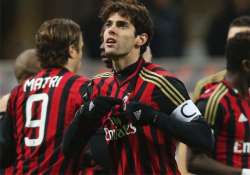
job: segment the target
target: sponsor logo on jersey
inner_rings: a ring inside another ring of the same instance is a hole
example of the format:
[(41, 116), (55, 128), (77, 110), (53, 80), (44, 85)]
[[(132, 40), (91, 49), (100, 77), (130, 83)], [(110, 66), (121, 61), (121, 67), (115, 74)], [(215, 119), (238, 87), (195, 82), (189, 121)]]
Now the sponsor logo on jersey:
[(105, 138), (107, 142), (114, 140), (117, 140), (126, 136), (131, 135), (136, 133), (136, 127), (131, 123), (123, 124), (121, 120), (120, 119), (116, 117), (113, 117), (109, 119), (110, 123), (114, 128), (111, 129), (111, 128), (104, 127), (105, 134)]
[(233, 150), (234, 148), (234, 153), (240, 154), (245, 153), (250, 153), (250, 142), (237, 141), (234, 143), (234, 147)]

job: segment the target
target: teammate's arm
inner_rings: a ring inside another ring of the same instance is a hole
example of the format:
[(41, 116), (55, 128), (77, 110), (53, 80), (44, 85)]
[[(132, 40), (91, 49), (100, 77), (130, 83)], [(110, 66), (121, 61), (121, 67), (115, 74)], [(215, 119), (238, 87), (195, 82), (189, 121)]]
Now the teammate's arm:
[(97, 96), (97, 97), (81, 106), (77, 112), (71, 124), (67, 130), (64, 137), (62, 147), (64, 155), (68, 157), (71, 157), (79, 152), (86, 145), (89, 140), (95, 133), (100, 126), (101, 124), (101, 118), (107, 114), (111, 109), (111, 108), (117, 104), (121, 105), (122, 101), (120, 99), (116, 99), (111, 97)]
[(193, 173), (199, 175), (199, 174), (206, 175), (214, 174), (219, 175), (244, 175), (245, 172), (246, 174), (247, 169), (242, 170), (238, 168), (231, 167), (224, 164), (213, 159), (207, 155), (203, 153), (199, 152), (195, 152), (194, 150), (188, 149), (187, 154), (187, 168), (190, 173)]
[[(199, 174), (215, 174), (222, 175), (226, 174), (231, 175), (243, 175), (249, 173), (250, 173), (250, 170), (246, 169), (241, 169), (232, 167), (215, 160), (208, 155), (203, 152), (197, 151), (194, 149), (188, 149), (187, 154), (187, 166), (188, 170), (192, 173)], [(224, 114), (224, 110), (222, 106), (220, 105), (219, 105), (214, 117), (214, 121), (209, 120), (209, 123), (213, 130), (215, 135), (220, 127), (221, 127)], [(207, 104), (207, 100), (200, 100), (202, 101), (198, 101), (197, 106), (203, 114), (205, 112)]]
[(11, 165), (13, 162), (15, 158), (15, 152), (16, 154), (15, 148), (15, 144), (13, 136), (12, 137), (13, 130), (11, 118), (9, 116), (8, 117), (6, 112), (0, 112), (0, 168), (5, 168)]

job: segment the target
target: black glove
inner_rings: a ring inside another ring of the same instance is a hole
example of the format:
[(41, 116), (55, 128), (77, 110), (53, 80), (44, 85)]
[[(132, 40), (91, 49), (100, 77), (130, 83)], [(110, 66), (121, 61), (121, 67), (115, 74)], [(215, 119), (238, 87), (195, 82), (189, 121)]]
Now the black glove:
[(99, 119), (105, 115), (109, 112), (111, 111), (112, 107), (114, 107), (116, 105), (121, 105), (123, 100), (111, 97), (103, 96), (98, 96), (93, 100), (88, 102), (81, 106), (79, 110), (77, 111), (76, 115), (82, 115), (87, 118), (95, 119)]
[(131, 119), (133, 123), (140, 124), (154, 124), (157, 120), (158, 116), (158, 112), (153, 109), (153, 108), (149, 106), (138, 102), (133, 101), (127, 104), (126, 103), (125, 113), (127, 117)]

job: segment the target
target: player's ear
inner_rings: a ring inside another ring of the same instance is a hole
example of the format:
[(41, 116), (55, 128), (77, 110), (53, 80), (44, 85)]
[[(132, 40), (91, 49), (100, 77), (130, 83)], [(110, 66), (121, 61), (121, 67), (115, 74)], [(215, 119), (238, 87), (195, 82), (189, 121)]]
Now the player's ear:
[(74, 58), (76, 56), (77, 52), (74, 45), (70, 45), (68, 50), (69, 56), (69, 58)]
[(242, 60), (242, 66), (244, 71), (246, 72), (250, 72), (250, 60), (249, 59), (246, 59)]
[(141, 34), (136, 36), (135, 46), (138, 47), (140, 47), (144, 45), (148, 40), (148, 34), (144, 33)]

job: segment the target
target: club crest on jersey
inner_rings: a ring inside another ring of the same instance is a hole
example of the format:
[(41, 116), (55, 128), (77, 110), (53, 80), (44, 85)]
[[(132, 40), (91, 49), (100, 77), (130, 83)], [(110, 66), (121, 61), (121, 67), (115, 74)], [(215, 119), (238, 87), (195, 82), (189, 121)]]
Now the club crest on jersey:
[(93, 109), (95, 105), (94, 104), (92, 100), (89, 105), (89, 111), (93, 111), (91, 110)]
[(129, 100), (130, 93), (126, 93), (128, 94), (124, 96), (122, 100), (123, 102), (123, 110), (125, 111), (126, 110), (126, 106)]

